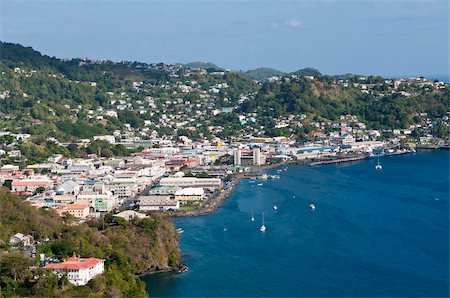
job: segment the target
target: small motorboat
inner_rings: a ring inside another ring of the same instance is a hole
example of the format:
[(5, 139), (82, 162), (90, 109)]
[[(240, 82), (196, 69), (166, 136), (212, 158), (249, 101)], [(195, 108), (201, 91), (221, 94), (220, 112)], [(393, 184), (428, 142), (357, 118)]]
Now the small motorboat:
[(180, 228), (177, 228), (176, 231), (180, 234), (184, 233), (184, 230)]
[(274, 202), (273, 206), (273, 210), (277, 210), (278, 208), (276, 204)]
[(311, 210), (315, 210), (316, 208), (314, 204), (312, 202), (309, 206), (309, 207)]

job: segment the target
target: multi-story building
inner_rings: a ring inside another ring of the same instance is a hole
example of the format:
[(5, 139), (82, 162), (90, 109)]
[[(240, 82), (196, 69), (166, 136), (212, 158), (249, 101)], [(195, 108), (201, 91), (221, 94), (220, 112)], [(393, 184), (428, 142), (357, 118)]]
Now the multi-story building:
[(234, 165), (238, 166), (241, 165), (241, 150), (242, 149), (238, 148), (234, 150)]
[(187, 187), (189, 188), (184, 188), (179, 190), (175, 192), (175, 199), (181, 202), (194, 201), (198, 201), (203, 200), (204, 196), (205, 198), (205, 193), (203, 188), (199, 188)]
[(77, 204), (73, 203), (73, 204), (62, 205), (57, 207), (55, 210), (58, 214), (62, 216), (66, 213), (73, 215), (76, 218), (81, 219), (85, 219), (89, 214), (89, 205), (81, 204)]
[(182, 188), (178, 187), (163, 186), (160, 186), (150, 189), (149, 194), (152, 195), (175, 195), (176, 191), (180, 190)]
[(12, 192), (23, 193), (33, 193), (39, 188), (49, 189), (53, 187), (53, 181), (45, 177), (42, 178), (20, 179), (15, 179), (13, 180), (11, 185), (12, 189)]
[(265, 157), (261, 152), (261, 148), (257, 146), (254, 146), (251, 151), (247, 150), (243, 150), (240, 148), (235, 149), (234, 152), (234, 165), (236, 166), (245, 165), (243, 166), (256, 165), (261, 165), (265, 163)]
[(193, 187), (198, 187), (205, 188), (213, 190), (216, 189), (221, 188), (222, 184), (221, 179), (217, 178), (206, 178), (186, 177), (165, 177), (160, 179), (160, 185), (162, 186)]
[(171, 199), (170, 196), (141, 196), (139, 199), (139, 210), (142, 211), (158, 211), (175, 210), (179, 209), (180, 203), (180, 202), (174, 199)]
[(49, 269), (60, 278), (67, 272), (67, 277), (70, 283), (77, 286), (86, 285), (91, 279), (100, 274), (104, 273), (104, 260), (96, 258), (78, 258), (72, 257), (65, 261), (60, 263), (54, 263), (44, 266), (45, 269)]

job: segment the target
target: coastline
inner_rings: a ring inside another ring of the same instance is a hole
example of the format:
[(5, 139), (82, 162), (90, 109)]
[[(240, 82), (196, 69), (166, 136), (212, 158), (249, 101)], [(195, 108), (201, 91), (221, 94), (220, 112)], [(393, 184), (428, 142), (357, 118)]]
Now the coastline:
[[(203, 202), (201, 206), (194, 210), (183, 212), (167, 212), (163, 215), (172, 218), (202, 216), (212, 214), (217, 211), (233, 191), (236, 186), (241, 180), (246, 179), (246, 174), (256, 173), (289, 165), (301, 165), (305, 166), (328, 165), (343, 163), (359, 162), (368, 159), (368, 155), (359, 155), (345, 158), (325, 159), (315, 159), (295, 160), (291, 160), (279, 163), (260, 166), (252, 166), (249, 171), (233, 175), (229, 188), (208, 199), (207, 201)], [(184, 272), (189, 268), (180, 262), (178, 265), (171, 267), (165, 268), (151, 267), (140, 271), (134, 274), (139, 278), (159, 273), (172, 272)]]
[(249, 171), (233, 175), (231, 182), (228, 189), (224, 190), (216, 195), (203, 202), (202, 202), (201, 206), (194, 210), (181, 212), (179, 211), (170, 212), (166, 212), (166, 216), (175, 218), (176, 217), (180, 217), (201, 216), (211, 214), (215, 212), (223, 203), (233, 191), (237, 184), (243, 179), (245, 179), (246, 174), (269, 170), (275, 168), (291, 164), (300, 164), (304, 165), (308, 164), (307, 162), (297, 161), (298, 160), (292, 161), (293, 160), (285, 162), (260, 166), (252, 166)]
[(367, 159), (367, 155), (358, 155), (350, 157), (329, 159), (313, 159), (295, 160), (291, 160), (279, 163), (259, 166), (251, 166), (249, 171), (233, 175), (228, 189), (222, 191), (205, 201), (197, 209), (190, 211), (177, 211), (165, 212), (165, 216), (172, 218), (182, 217), (201, 216), (214, 213), (224, 202), (233, 191), (236, 186), (241, 180), (246, 178), (245, 176), (252, 173), (256, 173), (288, 165), (307, 165), (311, 166), (333, 164), (359, 161)]
[(134, 274), (135, 277), (139, 278), (159, 273), (172, 272), (176, 271), (178, 272), (182, 272), (188, 268), (187, 266), (181, 263), (177, 264), (179, 265), (169, 267), (161, 268), (157, 266), (152, 266), (148, 268), (143, 269), (136, 272)]
[[(306, 276), (311, 268), (318, 268), (317, 264), (324, 264), (317, 278), (327, 278), (335, 260), (341, 255), (349, 253), (347, 248), (362, 238), (365, 249), (358, 264), (354, 264), (354, 270), (369, 264), (367, 271), (363, 272), (367, 285), (373, 285), (370, 261), (374, 254), (373, 245), (381, 236), (384, 241), (375, 251), (377, 260), (388, 276), (380, 285), (386, 286), (386, 294), (393, 293), (388, 279), (398, 277), (398, 272), (382, 265), (394, 260), (397, 269), (408, 268), (410, 263), (428, 268), (428, 263), (422, 263), (428, 256), (429, 250), (423, 251), (423, 242), (418, 241), (425, 235), (429, 240), (438, 239), (428, 232), (435, 230), (435, 223), (430, 223), (424, 232), (423, 226), (416, 225), (418, 238), (408, 238), (408, 243), (402, 243), (402, 250), (418, 252), (419, 256), (408, 255), (408, 263), (394, 255), (388, 261), (385, 254), (397, 240), (387, 233), (381, 235), (372, 227), (379, 226), (412, 237), (413, 233), (407, 226), (391, 224), (405, 218), (405, 213), (397, 212), (407, 204), (413, 203), (411, 218), (422, 218), (423, 213), (432, 218), (438, 211), (440, 215), (436, 224), (445, 229), (445, 210), (448, 203), (443, 186), (448, 173), (443, 166), (448, 162), (448, 153), (431, 151), (412, 155), (398, 156), (381, 161), (385, 167), (382, 171), (375, 171), (376, 159), (315, 168), (290, 164), (285, 172), (283, 166), (268, 171), (269, 176), (282, 169), (280, 180), (268, 181), (260, 188), (255, 187), (261, 180), (251, 183), (247, 180), (242, 181), (218, 212), (210, 216), (174, 219), (175, 226), (184, 230), (180, 242), (183, 253), (181, 261), (191, 269), (185, 275), (172, 272), (149, 276), (143, 279), (151, 296), (168, 297), (187, 296), (213, 296), (216, 292), (220, 296), (240, 296), (262, 294), (247, 287), (247, 280), (234, 275), (233, 272), (252, 272), (251, 282), (256, 284), (264, 279), (259, 289), (272, 293), (278, 292), (288, 296), (294, 294), (294, 290), (284, 289), (284, 279), (296, 286), (295, 291), (301, 291), (303, 286), (295, 283), (299, 268), (291, 264), (302, 264), (301, 272)], [(342, 258), (337, 275), (349, 276), (339, 285), (333, 285), (336, 291), (340, 290), (340, 285), (349, 285), (349, 294), (360, 294), (358, 285), (353, 283), (354, 274), (347, 270), (348, 259)], [(436, 169), (440, 169), (438, 178), (431, 183), (417, 187), (422, 179), (420, 171), (424, 167), (432, 173)], [(304, 295), (314, 293), (324, 295), (330, 292), (319, 292), (321, 282), (309, 278)], [(267, 233), (263, 235), (258, 231), (262, 211), (266, 212)], [(217, 285), (230, 274), (233, 278), (227, 281), (234, 289), (217, 290)], [(286, 259), (284, 255), (280, 256), (280, 252), (299, 252), (287, 262), (277, 262)], [(408, 185), (391, 182), (406, 182), (400, 173), (413, 172), (414, 176), (408, 178)], [(208, 283), (197, 289), (197, 281), (213, 279), (218, 283)], [(314, 213), (307, 207), (310, 202), (316, 203), (317, 209)], [(329, 250), (330, 243), (339, 243), (339, 250)], [(300, 243), (312, 243), (313, 249), (305, 248)], [(411, 276), (404, 269), (402, 277), (410, 280)], [(277, 212), (271, 211), (273, 202), (280, 208)], [(255, 216), (255, 223), (249, 221), (252, 209)], [(421, 274), (413, 278), (415, 282), (421, 282)], [(440, 264), (436, 271), (446, 273)], [(266, 270), (268, 261), (274, 270)], [(368, 182), (372, 186), (368, 192), (365, 186)], [(429, 274), (435, 276), (434, 268), (430, 268)], [(394, 192), (399, 186), (404, 187), (398, 193)], [(331, 225), (323, 224), (335, 220), (336, 224)], [(445, 230), (440, 228), (440, 236), (445, 235)], [(221, 268), (209, 272), (207, 268)], [(331, 251), (333, 258), (326, 259)], [(362, 230), (355, 230), (359, 223)], [(287, 242), (286, 234), (292, 235)], [(440, 258), (435, 263), (442, 263)], [(281, 277), (278, 272), (285, 272)]]

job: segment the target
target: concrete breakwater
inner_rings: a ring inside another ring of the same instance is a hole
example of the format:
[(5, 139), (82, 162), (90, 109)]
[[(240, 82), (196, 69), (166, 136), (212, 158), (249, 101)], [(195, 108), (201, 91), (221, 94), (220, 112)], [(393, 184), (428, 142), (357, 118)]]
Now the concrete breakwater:
[(329, 164), (333, 164), (347, 162), (357, 161), (362, 160), (367, 158), (367, 155), (355, 155), (357, 156), (346, 157), (329, 159), (312, 162), (308, 165), (311, 166), (322, 165)]

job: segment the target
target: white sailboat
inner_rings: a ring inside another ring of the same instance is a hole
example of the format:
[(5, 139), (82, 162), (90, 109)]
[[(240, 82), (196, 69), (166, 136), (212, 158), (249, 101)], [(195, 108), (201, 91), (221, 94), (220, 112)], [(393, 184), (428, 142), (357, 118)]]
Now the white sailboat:
[(378, 155), (377, 164), (375, 167), (375, 169), (379, 170), (382, 169), (382, 165), (381, 165), (379, 160), (379, 156)]
[(251, 221), (254, 222), (255, 220), (253, 211), (252, 209), (251, 216)]
[(264, 223), (264, 211), (262, 214), (262, 226), (260, 227), (260, 231), (263, 232), (267, 231), (266, 230), (266, 227)]

